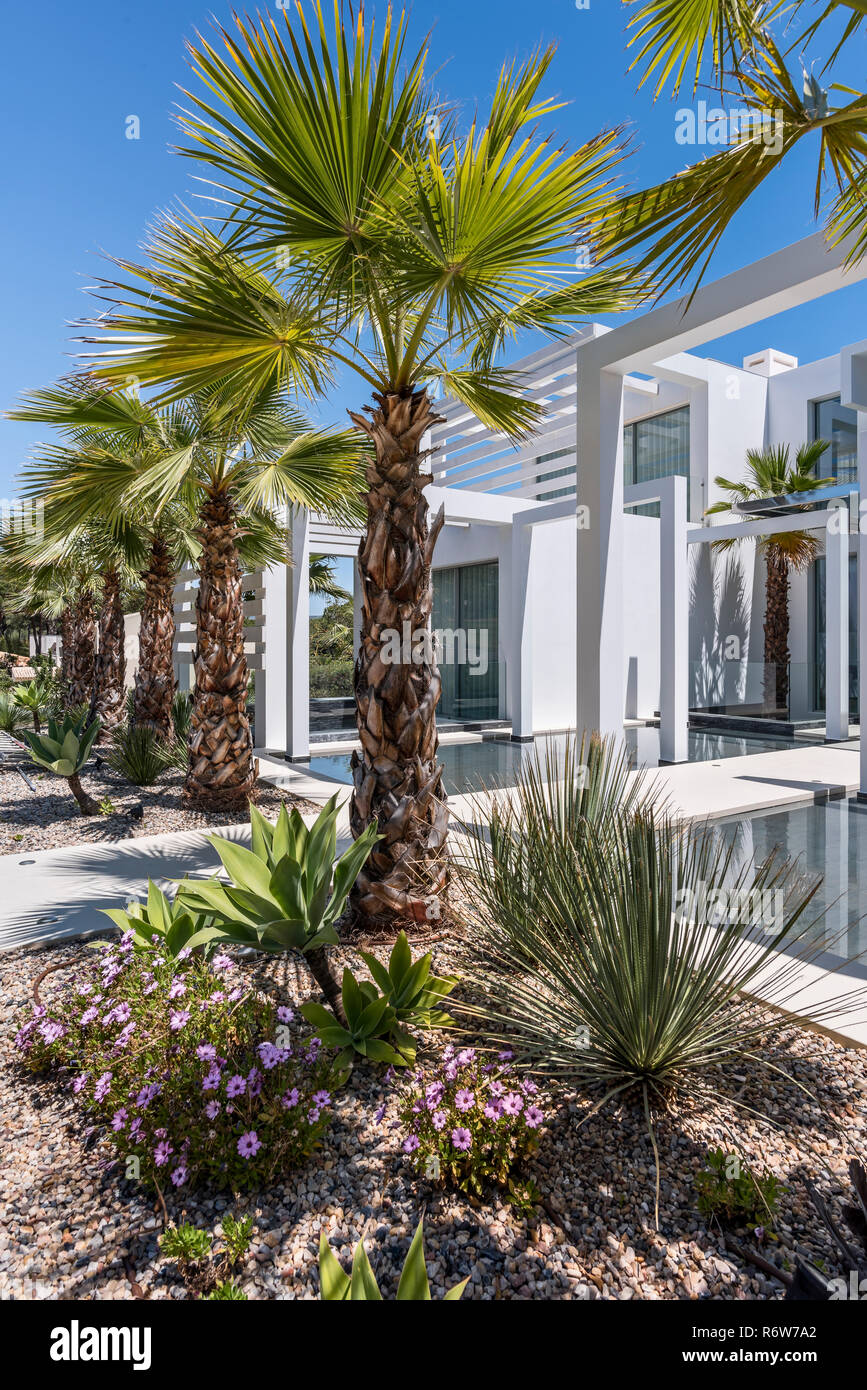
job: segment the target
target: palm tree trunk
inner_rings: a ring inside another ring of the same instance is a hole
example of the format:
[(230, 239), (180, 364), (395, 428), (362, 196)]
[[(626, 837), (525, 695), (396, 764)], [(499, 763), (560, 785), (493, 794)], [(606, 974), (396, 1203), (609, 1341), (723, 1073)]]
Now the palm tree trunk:
[[(444, 521), (441, 511), (430, 530), (424, 489), (432, 477), (421, 473), (419, 445), (423, 433), (438, 421), (425, 390), (404, 394), (375, 395), (369, 420), (352, 414), (353, 422), (373, 440), (376, 460), (368, 466), (368, 524), (358, 552), (362, 597), (361, 641), (354, 674), (358, 731), (363, 750), (352, 755), (353, 793), (349, 815), (355, 838), (373, 821), (383, 836), (356, 880), (350, 901), (364, 926), (394, 929), (439, 915), (438, 901), (449, 881), (445, 854), (448, 820), (447, 798), (443, 789), (435, 714), (442, 683), (429, 637), (433, 595), (431, 565), (435, 542)], [(422, 635), (411, 645), (403, 642), (404, 632)], [(397, 658), (395, 634), (402, 650)]]
[(172, 703), (175, 687), (173, 664), (173, 648), (175, 632), (173, 593), (176, 575), (169, 548), (162, 536), (153, 535), (148, 569), (143, 573), (144, 595), (141, 611), (139, 642), (139, 661), (135, 679), (133, 717), (134, 725), (152, 727), (169, 740), (173, 736)]
[(74, 705), (90, 704), (93, 693), (96, 649), (96, 629), (94, 617), (93, 596), (90, 590), (84, 590), (77, 598), (72, 609), (72, 635), (69, 658), (70, 703)]
[(125, 696), (125, 630), (121, 594), (120, 576), (116, 570), (110, 569), (105, 572), (102, 600), (99, 617), (99, 645), (96, 658), (91, 715), (100, 718), (102, 735), (113, 732), (123, 720)]
[(342, 1001), (342, 988), (331, 965), (325, 948), (320, 947), (304, 952), (305, 960), (328, 1005), (340, 1023), (346, 1026), (346, 1018)]
[(788, 710), (789, 696), (789, 569), (785, 557), (778, 548), (771, 544), (765, 547), (766, 569), (766, 607), (764, 631), (765, 691), (765, 706), (775, 712)]
[(60, 676), (68, 690), (71, 679), (73, 654), (75, 643), (75, 629), (74, 608), (71, 604), (63, 608), (60, 621), (61, 634), (61, 645)]
[(190, 737), (190, 757), (184, 795), (199, 808), (233, 811), (244, 808), (254, 792), (255, 782), (251, 728), (246, 714), (247, 666), (244, 648), (242, 573), (237, 550), (238, 528), (231, 499), (220, 491), (210, 496), (202, 508), (199, 536), (202, 545), (197, 602), (197, 643), (194, 666), (195, 680)]
[(83, 815), (93, 815), (99, 813), (99, 805), (83, 788), (78, 774), (74, 774), (67, 779), (71, 791), (76, 800)]

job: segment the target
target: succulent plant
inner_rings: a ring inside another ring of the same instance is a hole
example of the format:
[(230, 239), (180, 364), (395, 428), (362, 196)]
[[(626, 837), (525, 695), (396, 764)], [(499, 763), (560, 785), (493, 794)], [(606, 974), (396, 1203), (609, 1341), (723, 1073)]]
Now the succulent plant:
[(67, 712), (61, 722), (49, 716), (46, 732), (22, 731), (22, 737), (29, 747), (32, 759), (38, 765), (67, 780), (70, 790), (84, 815), (99, 814), (99, 804), (81, 788), (80, 774), (88, 759), (100, 728), (98, 718), (87, 724), (87, 714)]

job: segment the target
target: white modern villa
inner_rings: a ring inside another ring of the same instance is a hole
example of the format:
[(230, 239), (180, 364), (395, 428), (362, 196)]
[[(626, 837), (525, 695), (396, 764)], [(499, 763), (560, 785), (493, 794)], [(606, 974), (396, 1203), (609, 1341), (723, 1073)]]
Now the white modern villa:
[[(431, 436), (431, 513), (445, 507), (445, 524), (436, 548), (434, 628), (444, 633), (442, 721), (460, 728), (498, 724), (516, 740), (576, 727), (621, 733), (625, 723), (660, 719), (659, 756), (666, 763), (686, 761), (688, 724), (710, 715), (741, 722), (763, 713), (764, 565), (754, 538), (777, 530), (810, 528), (818, 535), (822, 554), (810, 571), (792, 578), (789, 724), (815, 724), (828, 739), (845, 740), (858, 707), (858, 630), (859, 470), (867, 473), (867, 343), (842, 344), (835, 356), (804, 363), (764, 339), (762, 320), (864, 278), (867, 268), (844, 271), (842, 255), (816, 235), (701, 289), (692, 300), (663, 305), (613, 330), (597, 325), (542, 347), (514, 365), (530, 398), (546, 405), (544, 425), (528, 443), (516, 448), (452, 400), (437, 403), (442, 422)], [(359, 535), (303, 514), (293, 524), (294, 567), (252, 579), (250, 663), (257, 674), (257, 744), (295, 761), (310, 754), (308, 556), (355, 555)], [(793, 521), (790, 507), (709, 525), (703, 514), (720, 496), (713, 479), (743, 477), (746, 449), (786, 443), (792, 450), (814, 437), (830, 441), (821, 472), (838, 480)], [(699, 355), (702, 343), (753, 325), (756, 349), (737, 364)], [(189, 661), (192, 589), (180, 593), (178, 659)], [(730, 535), (746, 538), (732, 551), (718, 552), (708, 542)]]

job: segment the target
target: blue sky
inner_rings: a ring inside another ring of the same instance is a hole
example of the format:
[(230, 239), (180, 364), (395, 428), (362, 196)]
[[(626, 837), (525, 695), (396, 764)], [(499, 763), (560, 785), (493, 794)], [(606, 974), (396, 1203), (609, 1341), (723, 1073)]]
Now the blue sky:
[[(96, 0), (77, 6), (45, 0), (38, 5), (7, 7), (4, 23), (6, 61), (0, 99), (6, 214), (0, 227), (3, 329), (0, 339), (0, 407), (9, 408), (22, 389), (46, 385), (73, 365), (70, 321), (91, 311), (93, 301), (83, 291), (105, 267), (100, 253), (134, 257), (152, 214), (178, 198), (195, 205), (194, 164), (170, 152), (177, 84), (189, 82), (183, 39), (208, 26), (211, 14), (228, 23), (231, 6), (188, 0), (151, 0), (146, 4)], [(690, 100), (653, 102), (648, 90), (636, 93), (622, 30), (625, 8), (614, 0), (591, 0), (587, 10), (568, 0), (431, 0), (413, 11), (412, 29), (419, 38), (430, 27), (437, 89), (467, 115), (486, 102), (503, 59), (526, 55), (542, 39), (560, 44), (546, 90), (570, 103), (554, 117), (559, 137), (573, 145), (606, 126), (626, 125), (634, 134), (635, 152), (624, 168), (624, 178), (639, 187), (683, 168), (687, 151), (675, 142), (676, 110)], [(811, 232), (815, 145), (785, 162), (733, 225), (713, 264), (716, 274), (735, 268)], [(813, 361), (864, 335), (867, 287), (857, 286), (707, 347), (710, 354), (739, 362), (743, 354), (771, 345)], [(44, 430), (0, 419), (0, 497), (12, 495), (15, 471)], [(322, 422), (344, 421), (347, 404), (359, 404), (358, 381), (344, 382), (318, 410)], [(125, 138), (129, 116), (139, 117), (140, 139)], [(827, 43), (809, 50), (808, 59), (827, 57)], [(854, 58), (841, 80), (858, 81)]]

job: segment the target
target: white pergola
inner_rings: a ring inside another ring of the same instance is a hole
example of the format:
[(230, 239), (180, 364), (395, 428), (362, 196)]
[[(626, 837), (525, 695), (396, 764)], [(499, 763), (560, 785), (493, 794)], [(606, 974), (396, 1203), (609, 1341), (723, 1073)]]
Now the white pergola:
[[(696, 372), (686, 354), (703, 344), (867, 278), (867, 259), (845, 271), (846, 246), (830, 248), (820, 232), (699, 289), (692, 298), (670, 302), (578, 347), (579, 410), (577, 419), (578, 505), (584, 524), (577, 529), (577, 728), (593, 728), (622, 739), (625, 701), (623, 618), (624, 584), (624, 505), (659, 500), (661, 513), (661, 631), (660, 754), (669, 763), (687, 758), (688, 697), (688, 547), (735, 534), (740, 537), (793, 529), (792, 518), (764, 518), (712, 527), (687, 525), (686, 479), (673, 478), (626, 489), (623, 483), (624, 378), (634, 372), (682, 382)], [(824, 509), (798, 518), (799, 529), (824, 527), (827, 547), (827, 737), (844, 739), (848, 734), (848, 582), (849, 528), (840, 511), (847, 505), (841, 496)], [(867, 491), (867, 344), (852, 345), (843, 352), (841, 403), (858, 410), (858, 495)], [(859, 671), (867, 673), (867, 519), (863, 505), (858, 509)], [(861, 738), (860, 790), (867, 797), (867, 738)]]

